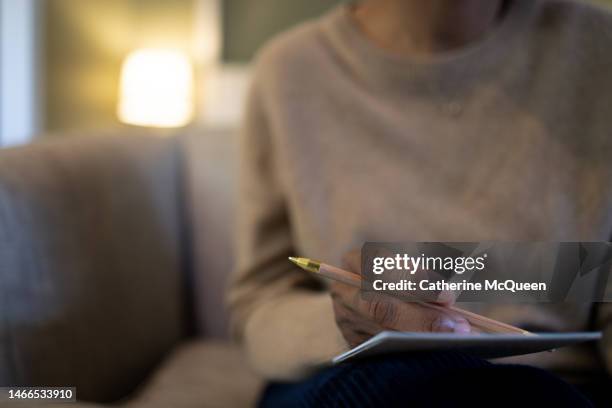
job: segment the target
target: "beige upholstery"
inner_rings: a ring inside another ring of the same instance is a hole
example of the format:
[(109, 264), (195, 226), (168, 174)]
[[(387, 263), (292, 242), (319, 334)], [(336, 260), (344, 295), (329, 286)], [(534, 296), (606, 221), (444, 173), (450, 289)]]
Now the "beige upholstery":
[(89, 140), (75, 139), (0, 151), (0, 342), (0, 349), (5, 360), (0, 366), (0, 382), (17, 384), (78, 385), (82, 398), (105, 401), (120, 398), (131, 390), (185, 334), (185, 286), (182, 232), (183, 216), (178, 168), (180, 157), (176, 140), (132, 137), (102, 137)]
[(193, 280), (194, 290), (197, 295), (194, 300), (195, 304), (195, 322), (197, 331), (213, 338), (227, 338), (228, 328), (228, 312), (225, 306), (225, 297), (227, 276), (233, 267), (234, 200), (236, 195), (237, 139), (233, 131), (191, 131), (182, 137), (186, 162), (186, 191), (191, 210), (189, 216), (193, 242), (193, 256), (195, 275)]
[(93, 403), (116, 402), (130, 406), (215, 407), (249, 406), (254, 402), (261, 383), (250, 373), (236, 347), (218, 340), (227, 337), (227, 312), (224, 305), (225, 282), (232, 266), (231, 236), (233, 215), (234, 144), (230, 134), (192, 132), (179, 138), (124, 135), (64, 138), (15, 149), (0, 150), (0, 385), (76, 385), (79, 398)]
[[(139, 390), (114, 406), (129, 408), (215, 408), (248, 407), (253, 405), (263, 385), (262, 381), (245, 367), (240, 350), (227, 342), (211, 341), (193, 341), (182, 344), (173, 351), (154, 374), (142, 384)], [(55, 408), (103, 407), (104, 405), (78, 402), (56, 405), (51, 405)], [(20, 406), (14, 403), (0, 403), (0, 408)], [(24, 407), (32, 407), (32, 403), (20, 405)]]
[(186, 408), (211, 408), (244, 407), (252, 405), (256, 398), (262, 386), (262, 381), (251, 372), (245, 365), (243, 356), (238, 348), (227, 343), (209, 341), (211, 342), (191, 342), (181, 345), (167, 360), (156, 374), (145, 385), (144, 389), (134, 397), (133, 401), (126, 404), (126, 408), (163, 408), (167, 407)]

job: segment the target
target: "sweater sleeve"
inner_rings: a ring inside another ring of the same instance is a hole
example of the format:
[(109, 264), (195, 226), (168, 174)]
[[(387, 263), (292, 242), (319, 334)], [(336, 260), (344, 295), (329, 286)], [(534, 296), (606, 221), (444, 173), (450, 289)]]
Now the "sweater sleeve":
[(292, 266), (286, 257), (296, 255), (292, 240), (291, 225), (278, 173), (275, 169), (274, 145), (269, 118), (266, 114), (266, 104), (259, 89), (264, 87), (256, 73), (248, 100), (240, 140), (240, 161), (238, 201), (237, 262), (229, 290), (229, 301), (232, 317), (232, 329), (235, 336), (243, 343), (247, 356), (255, 370), (269, 379), (291, 380), (304, 376), (316, 366), (347, 347), (335, 323), (331, 300), (328, 294), (322, 291), (316, 278)]

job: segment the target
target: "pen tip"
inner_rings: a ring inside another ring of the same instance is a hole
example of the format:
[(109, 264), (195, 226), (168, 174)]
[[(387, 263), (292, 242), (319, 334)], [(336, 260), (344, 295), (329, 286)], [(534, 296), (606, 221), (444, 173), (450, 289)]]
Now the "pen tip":
[(312, 260), (313, 259), (298, 257), (288, 257), (288, 259), (299, 267), (306, 270), (312, 272), (317, 273), (319, 272), (320, 262)]

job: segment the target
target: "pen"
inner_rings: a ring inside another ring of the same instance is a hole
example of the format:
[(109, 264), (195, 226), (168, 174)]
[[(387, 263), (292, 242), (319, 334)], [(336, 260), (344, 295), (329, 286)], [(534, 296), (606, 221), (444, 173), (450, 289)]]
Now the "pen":
[[(488, 333), (499, 333), (532, 335), (532, 333), (517, 327), (471, 312), (455, 307), (446, 307), (427, 302), (417, 301), (416, 303), (424, 307), (444, 312), (451, 311), (464, 317), (474, 327)], [(359, 275), (343, 269), (314, 260), (308, 258), (294, 257), (289, 257), (289, 260), (304, 270), (359, 288), (361, 288), (362, 279)]]

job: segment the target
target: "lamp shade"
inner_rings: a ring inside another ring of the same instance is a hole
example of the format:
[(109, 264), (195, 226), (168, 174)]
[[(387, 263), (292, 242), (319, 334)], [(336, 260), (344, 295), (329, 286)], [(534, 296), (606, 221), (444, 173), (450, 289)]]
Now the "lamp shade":
[(193, 69), (187, 56), (183, 53), (175, 50), (155, 49), (139, 49), (129, 54), (124, 61), (121, 72), (118, 111), (119, 119), (125, 123), (142, 126), (159, 127), (180, 127), (189, 123), (193, 115)]

